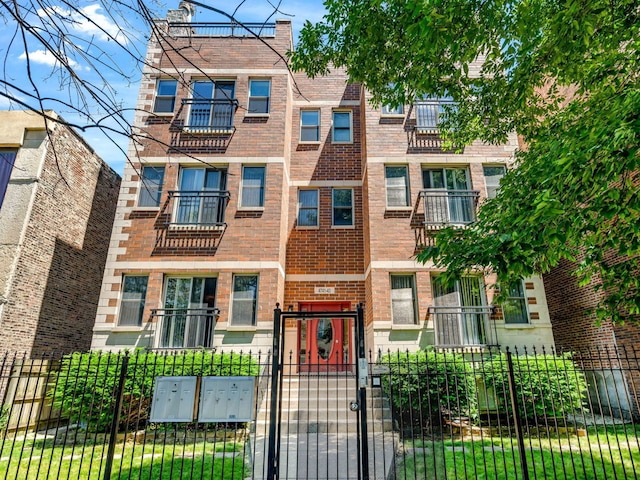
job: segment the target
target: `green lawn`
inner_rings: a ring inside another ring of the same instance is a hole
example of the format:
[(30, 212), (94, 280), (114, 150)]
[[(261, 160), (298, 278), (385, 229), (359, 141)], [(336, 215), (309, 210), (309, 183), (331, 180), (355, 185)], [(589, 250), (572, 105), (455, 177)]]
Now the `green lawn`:
[[(626, 430), (622, 427), (589, 429), (587, 436), (570, 435), (525, 439), (526, 461), (530, 479), (566, 479), (591, 480), (636, 478), (640, 471), (640, 451), (636, 432)], [(515, 480), (523, 477), (516, 438), (476, 437), (472, 439), (436, 441), (419, 440), (405, 443), (396, 463), (396, 480), (404, 480), (420, 478), (439, 479), (460, 479), (465, 478), (478, 479)]]
[[(243, 443), (226, 444), (220, 441), (214, 442), (201, 441), (196, 443), (179, 444), (173, 443), (166, 445), (160, 443), (143, 445), (135, 445), (131, 442), (116, 445), (111, 479), (134, 479), (138, 480), (165, 479), (206, 479), (217, 480), (244, 479), (250, 472), (244, 461)], [(6, 472), (2, 478), (37, 479), (49, 478), (54, 479), (103, 479), (107, 446), (102, 444), (91, 445), (61, 446), (53, 445), (52, 440), (24, 440), (5, 443), (0, 454), (0, 472)]]

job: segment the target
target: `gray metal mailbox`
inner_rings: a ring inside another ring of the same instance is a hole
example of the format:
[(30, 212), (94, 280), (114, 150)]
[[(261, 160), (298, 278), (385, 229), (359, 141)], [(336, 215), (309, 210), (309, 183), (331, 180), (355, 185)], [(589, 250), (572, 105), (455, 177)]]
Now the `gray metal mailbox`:
[(198, 422), (244, 422), (253, 420), (254, 404), (255, 378), (250, 376), (222, 377), (202, 377)]
[(173, 377), (157, 377), (155, 383), (154, 392), (152, 400), (150, 422), (191, 422), (194, 418), (194, 411), (196, 395), (197, 377), (193, 376), (175, 376)]

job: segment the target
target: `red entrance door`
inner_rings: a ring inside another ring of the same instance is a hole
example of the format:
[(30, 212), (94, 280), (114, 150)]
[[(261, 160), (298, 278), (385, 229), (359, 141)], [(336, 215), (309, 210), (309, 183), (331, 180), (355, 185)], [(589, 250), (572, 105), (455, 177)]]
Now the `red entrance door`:
[[(301, 353), (301, 371), (344, 371), (350, 368), (350, 361), (351, 319), (325, 317), (327, 318), (317, 318), (301, 321), (299, 333), (299, 346)], [(322, 312), (337, 312), (349, 310), (350, 303), (310, 303), (301, 305), (301, 311)]]

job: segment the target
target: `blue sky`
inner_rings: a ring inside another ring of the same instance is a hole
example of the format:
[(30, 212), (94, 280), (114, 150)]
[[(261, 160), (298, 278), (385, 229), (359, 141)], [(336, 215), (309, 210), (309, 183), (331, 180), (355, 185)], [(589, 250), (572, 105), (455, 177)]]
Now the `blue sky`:
[[(58, 0), (23, 0), (20, 19), (27, 19), (31, 25), (61, 24), (66, 31), (64, 38), (42, 39), (55, 47), (49, 52), (40, 40), (29, 34), (23, 38), (16, 19), (4, 7), (0, 6), (0, 20), (5, 20), (0, 31), (0, 53), (4, 61), (0, 89), (0, 109), (24, 109), (21, 105), (10, 100), (7, 95), (36, 108), (39, 102), (33, 98), (37, 89), (38, 96), (50, 99), (42, 103), (45, 108), (53, 109), (72, 124), (87, 125), (88, 121), (81, 112), (91, 112), (94, 117), (102, 117), (104, 111), (93, 98), (79, 95), (68, 75), (61, 75), (60, 59), (67, 62), (82, 78), (92, 83), (96, 92), (109, 95), (125, 109), (135, 107), (140, 79), (139, 64), (126, 51), (132, 51), (139, 59), (145, 55), (148, 26), (135, 11), (133, 1), (129, 11), (127, 5), (117, 7), (111, 0), (78, 1), (80, 13), (71, 12)], [(296, 35), (306, 19), (315, 22), (321, 20), (324, 10), (321, 0), (260, 0), (232, 1), (198, 0), (231, 14), (236, 8), (235, 17), (244, 22), (262, 22), (271, 16), (270, 21), (279, 18), (290, 18)], [(115, 143), (98, 129), (94, 128), (80, 133), (99, 155), (119, 173), (123, 173), (128, 140), (125, 136), (110, 134)], [(164, 18), (167, 10), (177, 8), (179, 0), (171, 0), (166, 3), (145, 2), (154, 18)], [(198, 6), (193, 21), (228, 21)], [(102, 123), (109, 128), (119, 130), (118, 123), (106, 117)], [(131, 122), (132, 114), (129, 110), (124, 117)], [(32, 83), (27, 73), (28, 67), (31, 72)], [(274, 14), (274, 5), (278, 5), (278, 12)], [(69, 103), (81, 108), (70, 108)]]

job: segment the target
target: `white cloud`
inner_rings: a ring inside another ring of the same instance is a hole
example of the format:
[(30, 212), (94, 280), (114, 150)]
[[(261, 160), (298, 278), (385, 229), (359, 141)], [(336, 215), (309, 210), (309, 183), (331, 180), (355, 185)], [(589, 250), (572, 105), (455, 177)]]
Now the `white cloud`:
[(93, 4), (81, 8), (77, 11), (73, 11), (57, 6), (53, 6), (38, 10), (38, 15), (42, 18), (49, 16), (53, 16), (69, 20), (69, 27), (84, 37), (91, 38), (96, 38), (102, 41), (107, 41), (114, 38), (124, 44), (128, 42), (127, 35), (123, 31), (112, 19), (100, 12), (103, 10), (100, 4)]
[[(30, 61), (35, 63), (44, 65), (52, 67), (59, 67), (60, 63), (58, 59), (50, 51), (46, 50), (36, 50), (32, 52), (29, 52), (28, 57)], [(63, 55), (70, 67), (77, 69), (90, 70), (90, 67), (83, 67), (75, 61)], [(27, 53), (25, 52), (18, 57), (21, 60), (27, 60)]]

